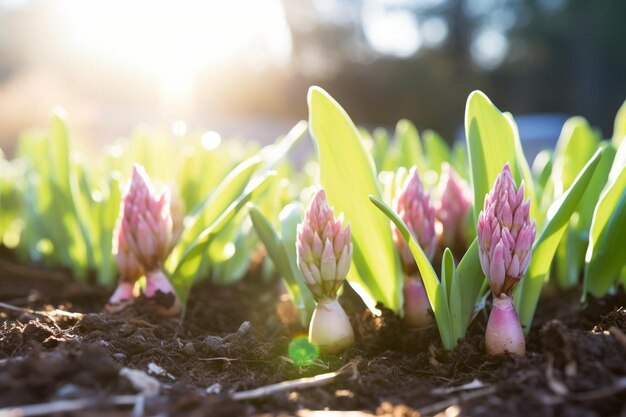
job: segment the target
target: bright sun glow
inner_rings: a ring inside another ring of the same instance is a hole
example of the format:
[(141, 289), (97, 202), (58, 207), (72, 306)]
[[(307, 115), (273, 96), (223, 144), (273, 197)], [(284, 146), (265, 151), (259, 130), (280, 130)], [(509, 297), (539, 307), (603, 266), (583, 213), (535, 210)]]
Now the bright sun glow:
[(179, 95), (188, 93), (193, 87), (200, 72), (224, 65), (241, 57), (253, 65), (270, 64), (281, 64), (287, 60), (291, 51), (291, 39), (281, 0), (175, 1), (141, 0), (110, 0), (106, 1), (88, 0), (75, 1), (57, 0), (56, 5), (66, 31), (67, 42), (84, 58), (134, 71), (141, 75), (154, 78), (166, 94)]

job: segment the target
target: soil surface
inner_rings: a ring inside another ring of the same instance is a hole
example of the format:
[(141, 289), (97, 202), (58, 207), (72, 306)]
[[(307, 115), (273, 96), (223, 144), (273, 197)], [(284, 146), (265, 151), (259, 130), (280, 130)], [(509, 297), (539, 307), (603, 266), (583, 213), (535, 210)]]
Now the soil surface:
[[(578, 302), (580, 293), (575, 290), (542, 299), (527, 345), (528, 354), (522, 358), (486, 356), (484, 349), (485, 314), (478, 314), (467, 335), (451, 353), (442, 349), (436, 329), (408, 330), (396, 316), (384, 308), (382, 317), (373, 317), (348, 290), (343, 297), (357, 335), (357, 345), (340, 356), (324, 356), (304, 367), (297, 366), (288, 354), (289, 342), (305, 332), (298, 324), (284, 324), (289, 318), (289, 305), (280, 301), (280, 285), (251, 276), (228, 288), (205, 281), (193, 288), (184, 320), (159, 318), (152, 313), (149, 304), (141, 299), (123, 313), (113, 316), (100, 313), (109, 295), (105, 290), (72, 281), (67, 273), (22, 266), (6, 259), (0, 261), (0, 407), (21, 407), (26, 416), (42, 410), (28, 405), (44, 404), (44, 413), (59, 407), (55, 415), (95, 416), (150, 415), (189, 416), (315, 415), (305, 410), (359, 410), (363, 415), (400, 416), (438, 415), (443, 416), (626, 416), (626, 296), (623, 290), (599, 300), (591, 299), (583, 309)], [(336, 371), (324, 385), (280, 390), (251, 399), (238, 399), (234, 393)]]

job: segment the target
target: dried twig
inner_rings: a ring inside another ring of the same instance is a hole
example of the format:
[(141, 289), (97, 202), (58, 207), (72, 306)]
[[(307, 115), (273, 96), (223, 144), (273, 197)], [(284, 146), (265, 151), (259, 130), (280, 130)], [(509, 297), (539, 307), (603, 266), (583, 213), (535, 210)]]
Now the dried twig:
[(47, 403), (26, 405), (25, 406), (4, 408), (0, 409), (0, 417), (31, 417), (70, 412), (82, 410), (103, 404), (111, 405), (124, 406), (134, 405), (142, 395), (121, 395), (107, 398), (92, 398), (72, 400), (60, 400)]
[(230, 363), (231, 362), (236, 361), (239, 359), (238, 358), (218, 357), (215, 357), (211, 358), (200, 358), (196, 360), (207, 362), (214, 361), (225, 361)]
[(337, 378), (351, 373), (351, 378), (356, 378), (357, 374), (356, 363), (351, 362), (335, 372), (321, 374), (316, 376), (278, 383), (258, 388), (252, 390), (232, 393), (231, 398), (235, 401), (256, 399), (271, 395), (278, 392), (322, 386), (334, 382)]
[(434, 414), (451, 406), (467, 401), (493, 394), (496, 390), (496, 387), (492, 386), (487, 387), (487, 388), (467, 393), (463, 393), (457, 396), (450, 397), (450, 398), (439, 402), (428, 405), (417, 410), (421, 415), (425, 415)]
[(40, 311), (34, 310), (27, 308), (21, 307), (17, 307), (13, 305), (2, 302), (0, 302), (0, 307), (9, 310), (19, 312), (24, 314), (39, 315), (44, 316), (48, 318), (52, 318), (58, 316), (76, 319), (81, 319), (84, 315), (81, 313), (67, 312), (67, 311), (56, 309), (49, 311)]

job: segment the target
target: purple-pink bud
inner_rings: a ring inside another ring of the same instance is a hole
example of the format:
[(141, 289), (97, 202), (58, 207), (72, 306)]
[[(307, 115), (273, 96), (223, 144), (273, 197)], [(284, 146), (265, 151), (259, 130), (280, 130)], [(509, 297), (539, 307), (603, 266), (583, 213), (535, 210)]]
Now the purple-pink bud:
[(305, 281), (317, 299), (336, 297), (336, 293), (346, 277), (349, 269), (352, 255), (352, 245), (350, 239), (350, 230), (349, 225), (342, 229), (342, 216), (335, 218), (333, 210), (328, 204), (324, 190), (318, 190), (314, 196), (306, 212), (303, 223), (298, 224), (296, 245), (297, 251), (297, 262)]
[(170, 210), (169, 189), (159, 196), (155, 193), (143, 168), (136, 163), (133, 168), (133, 172), (130, 187), (124, 199), (124, 206), (122, 224), (122, 232), (129, 248), (146, 270), (158, 269), (169, 253), (172, 244), (173, 234), (173, 222)]
[(409, 327), (416, 327), (418, 328), (430, 325), (433, 321), (433, 316), (431, 312), (430, 304), (428, 298), (422, 279), (419, 276), (415, 278), (414, 277), (406, 278), (403, 286), (404, 304), (404, 319)]
[(536, 223), (530, 220), (529, 212), (530, 208), (530, 200), (524, 200), (524, 183), (517, 189), (510, 170), (508, 162), (497, 178), (491, 191), (485, 198), (484, 207), (478, 216), (477, 231), (480, 261), (483, 271), (489, 280), (493, 295), (497, 297), (502, 294), (510, 295), (513, 288), (525, 274), (530, 261), (531, 249), (535, 239), (536, 229)]
[(472, 198), (471, 191), (467, 182), (460, 178), (454, 169), (445, 162), (442, 166), (442, 172), (437, 192), (439, 198), (436, 204), (436, 218), (441, 225), (440, 236), (440, 243), (443, 247), (455, 248), (466, 245), (465, 228), (465, 221), (472, 204)]
[(133, 302), (137, 294), (135, 290), (135, 283), (145, 273), (142, 266), (134, 255), (129, 249), (124, 239), (124, 235), (122, 232), (122, 222), (120, 217), (117, 222), (113, 234), (112, 252), (115, 258), (117, 268), (119, 273), (118, 286), (110, 298), (107, 304), (106, 311), (110, 313), (118, 312)]
[[(438, 239), (435, 228), (435, 207), (431, 204), (429, 195), (423, 188), (422, 182), (418, 173), (417, 168), (413, 166), (394, 200), (393, 205), (395, 211), (402, 218), (409, 230), (419, 243), (424, 252), (429, 259), (432, 259), (436, 251)], [(404, 267), (407, 273), (411, 274), (417, 270), (417, 266), (408, 245), (397, 228), (394, 227), (394, 242), (401, 256)]]

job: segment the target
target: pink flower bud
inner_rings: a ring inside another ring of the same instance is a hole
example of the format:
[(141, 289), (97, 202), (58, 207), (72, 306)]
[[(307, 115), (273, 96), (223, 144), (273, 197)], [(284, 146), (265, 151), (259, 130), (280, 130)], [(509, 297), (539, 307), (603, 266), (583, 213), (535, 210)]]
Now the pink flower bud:
[[(431, 260), (434, 255), (437, 247), (438, 238), (435, 229), (435, 207), (431, 204), (429, 195), (424, 189), (415, 165), (410, 171), (401, 188), (396, 195), (393, 204), (394, 209), (406, 224), (410, 231), (419, 243), (424, 252)], [(399, 252), (406, 272), (412, 274), (417, 270), (417, 266), (408, 246), (398, 229), (394, 227), (394, 241)]]
[(350, 241), (350, 230), (349, 225), (342, 229), (342, 216), (336, 219), (332, 209), (328, 204), (324, 190), (319, 190), (314, 196), (305, 215), (305, 219), (298, 227), (296, 244), (298, 265), (307, 284), (317, 299), (326, 298), (335, 298), (337, 291), (347, 276), (352, 256), (352, 245)]
[(136, 163), (133, 168), (133, 172), (130, 187), (124, 199), (124, 204), (122, 232), (129, 248), (146, 270), (151, 270), (159, 267), (168, 255), (172, 240), (173, 232), (173, 222), (170, 210), (170, 199), (168, 190), (159, 196), (154, 192), (149, 179), (143, 168)]
[(121, 217), (117, 221), (113, 236), (112, 252), (115, 257), (117, 268), (119, 273), (118, 286), (113, 294), (110, 298), (105, 308), (107, 312), (112, 313), (120, 311), (133, 302), (135, 297), (138, 295), (134, 289), (137, 280), (145, 274), (142, 266), (134, 255), (129, 249), (124, 239), (124, 235), (122, 232), (122, 224)]
[[(146, 287), (144, 295), (153, 301), (157, 312), (165, 316), (173, 316), (179, 314), (181, 308), (179, 299), (169, 281), (162, 271), (162, 265), (175, 243), (173, 235), (174, 222), (170, 210), (170, 190), (167, 186), (162, 194), (158, 195), (153, 189), (149, 179), (143, 168), (135, 163), (130, 186), (124, 198), (121, 217), (118, 221), (118, 242), (116, 258), (120, 272), (120, 282), (129, 282), (132, 276), (135, 280), (145, 272), (146, 278)], [(119, 296), (127, 296), (127, 290)], [(141, 274), (137, 276), (140, 270)]]
[(493, 294), (496, 298), (502, 294), (510, 295), (513, 288), (526, 273), (530, 260), (531, 249), (535, 239), (536, 223), (529, 218), (530, 200), (524, 201), (524, 186), (523, 181), (518, 190), (515, 185), (508, 162), (497, 178), (491, 191), (485, 198), (484, 207), (478, 216), (477, 232), (479, 247), (479, 256), (483, 271), (489, 280)]
[(350, 226), (342, 227), (342, 217), (335, 218), (333, 210), (328, 204), (324, 190), (319, 190), (314, 196), (306, 212), (303, 223), (298, 225), (296, 242), (297, 256), (297, 263), (307, 285), (313, 294), (316, 301), (316, 306), (309, 325), (309, 342), (314, 344), (324, 353), (339, 353), (354, 344), (354, 333), (349, 319), (337, 299), (337, 292), (346, 278), (350, 266), (353, 248), (350, 238)]
[(404, 304), (404, 322), (410, 327), (415, 327), (419, 328), (427, 326), (433, 323), (433, 316), (431, 312), (430, 303), (422, 280), (420, 276), (416, 277), (406, 278), (403, 286)]
[(440, 244), (444, 247), (457, 248), (466, 246), (465, 228), (465, 221), (472, 204), (472, 198), (471, 191), (467, 182), (460, 178), (452, 167), (445, 162), (442, 166), (442, 172), (437, 193), (439, 198), (436, 204), (436, 217), (441, 226), (440, 233)]

